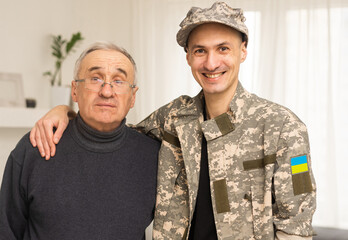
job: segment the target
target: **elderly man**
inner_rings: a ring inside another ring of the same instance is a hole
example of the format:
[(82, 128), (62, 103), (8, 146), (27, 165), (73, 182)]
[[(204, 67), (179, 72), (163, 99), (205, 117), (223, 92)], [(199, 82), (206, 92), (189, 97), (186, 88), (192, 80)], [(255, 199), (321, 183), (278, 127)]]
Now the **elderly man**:
[[(187, 53), (186, 58), (195, 79), (203, 89), (196, 97), (182, 96), (157, 110), (136, 126), (140, 131), (162, 141), (159, 157), (157, 185), (157, 196), (153, 235), (155, 239), (293, 239), (311, 239), (313, 234), (311, 223), (316, 206), (316, 187), (312, 172), (309, 145), (306, 127), (296, 115), (286, 108), (259, 97), (246, 91), (238, 79), (240, 64), (247, 58), (248, 30), (244, 23), (245, 19), (241, 9), (234, 9), (222, 2), (217, 2), (209, 9), (192, 8), (180, 25), (177, 40)], [(58, 127), (59, 132), (54, 135), (56, 144), (67, 118), (67, 108), (60, 107), (38, 122), (31, 135), (33, 144), (38, 145), (43, 156), (55, 153), (52, 130), (52, 126)], [(49, 140), (41, 142), (41, 138)], [(48, 123), (43, 126), (44, 121)]]
[(125, 117), (134, 104), (137, 88), (135, 84), (135, 64), (131, 56), (124, 50), (110, 43), (96, 43), (82, 53), (76, 63), (75, 72), (75, 79), (72, 83), (71, 97), (79, 105), (78, 116), (70, 122), (57, 147), (58, 151), (53, 161), (44, 161), (38, 153), (29, 143), (29, 133), (23, 137), (9, 156), (3, 178), (0, 196), (0, 240), (23, 239), (71, 240), (104, 239), (144, 239), (145, 228), (152, 222), (155, 203), (156, 189), (157, 157), (160, 144), (156, 141), (127, 127)]

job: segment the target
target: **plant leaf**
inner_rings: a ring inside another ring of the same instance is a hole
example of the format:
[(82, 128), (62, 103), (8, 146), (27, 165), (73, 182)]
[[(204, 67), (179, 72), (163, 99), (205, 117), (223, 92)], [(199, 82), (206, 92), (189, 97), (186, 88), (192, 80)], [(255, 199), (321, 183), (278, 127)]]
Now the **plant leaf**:
[(62, 36), (60, 35), (55, 35), (57, 36), (53, 36), (53, 45), (52, 43), (51, 47), (53, 51), (52, 50), (52, 55), (58, 58), (58, 59), (62, 59), (63, 57), (62, 46), (65, 44), (66, 40), (62, 39)]
[[(55, 68), (54, 72), (48, 71), (44, 73), (43, 72), (44, 76), (50, 76), (50, 80), (52, 86), (56, 84), (61, 85), (61, 70), (62, 64), (65, 59), (68, 55), (68, 54), (74, 50), (74, 48), (79, 41), (83, 40), (83, 38), (80, 32), (76, 32), (78, 33), (73, 34), (70, 40), (63, 39), (61, 35), (53, 35), (52, 38), (53, 41), (51, 46), (52, 52), (51, 54), (55, 57), (56, 57)], [(65, 56), (64, 53), (64, 46), (65, 48)]]
[(83, 40), (83, 38), (80, 32), (76, 32), (78, 33), (73, 34), (69, 42), (67, 42), (66, 47), (66, 55), (68, 55), (73, 49), (76, 43), (77, 43), (82, 40)]
[(51, 71), (47, 71), (43, 73), (43, 76), (52, 76), (52, 75)]

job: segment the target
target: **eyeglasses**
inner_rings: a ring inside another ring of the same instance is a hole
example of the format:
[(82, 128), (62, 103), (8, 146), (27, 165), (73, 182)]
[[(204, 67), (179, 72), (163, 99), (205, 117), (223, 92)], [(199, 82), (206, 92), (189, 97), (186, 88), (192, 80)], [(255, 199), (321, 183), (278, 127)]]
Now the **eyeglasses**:
[(129, 83), (130, 82), (120, 80), (116, 80), (111, 82), (106, 82), (103, 80), (96, 77), (92, 77), (90, 78), (74, 80), (76, 82), (84, 82), (85, 84), (85, 88), (91, 91), (95, 92), (99, 92), (105, 85), (105, 84), (109, 84), (112, 89), (113, 89), (114, 93), (119, 94), (126, 94), (129, 90), (129, 88), (134, 88), (137, 86)]

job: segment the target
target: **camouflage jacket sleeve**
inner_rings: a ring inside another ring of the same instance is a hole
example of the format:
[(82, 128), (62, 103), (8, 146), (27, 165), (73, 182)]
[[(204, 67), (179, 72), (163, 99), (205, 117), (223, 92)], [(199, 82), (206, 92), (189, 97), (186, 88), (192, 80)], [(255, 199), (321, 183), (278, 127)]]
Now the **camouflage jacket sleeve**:
[[(313, 230), (311, 225), (312, 219), (316, 206), (316, 188), (311, 166), (311, 160), (307, 130), (305, 125), (294, 115), (288, 115), (287, 120), (285, 121), (281, 130), (277, 146), (275, 174), (274, 175), (273, 195), (274, 197), (273, 212), (275, 232), (280, 231), (286, 234), (305, 237), (313, 235)], [(279, 237), (279, 239), (288, 239)], [(281, 236), (285, 236), (283, 233)]]
[(163, 106), (152, 113), (142, 121), (136, 125), (130, 125), (130, 127), (134, 128), (138, 131), (143, 133), (160, 141), (162, 141), (164, 132), (164, 128), (166, 124), (172, 124), (171, 117), (176, 115), (174, 113), (189, 101), (191, 101), (191, 98), (187, 96), (180, 96), (180, 97)]

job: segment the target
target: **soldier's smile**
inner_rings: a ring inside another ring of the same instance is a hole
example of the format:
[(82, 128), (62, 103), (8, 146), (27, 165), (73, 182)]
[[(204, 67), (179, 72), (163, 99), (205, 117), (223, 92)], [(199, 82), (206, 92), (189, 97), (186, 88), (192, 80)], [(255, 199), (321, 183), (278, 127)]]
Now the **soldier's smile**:
[(205, 77), (211, 79), (215, 79), (223, 75), (225, 72), (223, 72), (221, 73), (210, 74), (206, 73), (202, 73)]

